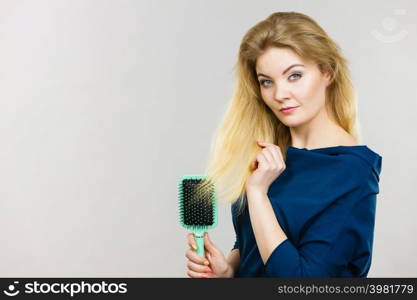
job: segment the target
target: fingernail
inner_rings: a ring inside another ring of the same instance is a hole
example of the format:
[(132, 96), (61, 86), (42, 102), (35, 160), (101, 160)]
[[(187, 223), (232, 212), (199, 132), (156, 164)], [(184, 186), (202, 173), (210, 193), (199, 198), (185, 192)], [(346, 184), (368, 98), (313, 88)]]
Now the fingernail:
[(205, 271), (205, 272), (210, 273), (214, 272), (209, 268), (208, 267)]
[(207, 260), (205, 261), (204, 262), (205, 265), (209, 265), (209, 263)]
[(201, 277), (206, 278), (208, 278), (208, 275), (206, 274), (202, 274)]

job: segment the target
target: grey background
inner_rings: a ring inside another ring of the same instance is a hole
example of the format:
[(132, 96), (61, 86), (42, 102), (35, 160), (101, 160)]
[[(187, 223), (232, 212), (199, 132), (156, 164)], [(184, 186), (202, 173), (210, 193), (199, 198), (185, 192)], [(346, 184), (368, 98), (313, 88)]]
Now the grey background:
[[(211, 137), (231, 96), (233, 80), (233, 68), (242, 36), (249, 28), (275, 11), (300, 11), (313, 17), (342, 48), (349, 61), (358, 96), (363, 142), (384, 158), (378, 198), (373, 261), (369, 277), (417, 277), (416, 160), (417, 144), (416, 140), (417, 84), (416, 1), (261, 1), (51, 1), (0, 1), (0, 276), (103, 277), (186, 277), (186, 230), (179, 226), (177, 206), (177, 179), (183, 175), (202, 172), (206, 162)], [(227, 255), (235, 242), (229, 207), (220, 207), (219, 225), (209, 232), (213, 240)]]

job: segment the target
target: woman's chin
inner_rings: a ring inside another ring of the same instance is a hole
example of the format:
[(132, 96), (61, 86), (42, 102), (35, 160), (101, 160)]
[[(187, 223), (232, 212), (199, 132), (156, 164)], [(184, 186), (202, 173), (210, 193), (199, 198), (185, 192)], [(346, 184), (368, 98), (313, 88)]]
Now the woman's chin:
[(285, 119), (280, 120), (285, 126), (290, 127), (297, 127), (301, 124), (303, 123), (298, 120), (291, 120), (287, 119), (283, 118)]

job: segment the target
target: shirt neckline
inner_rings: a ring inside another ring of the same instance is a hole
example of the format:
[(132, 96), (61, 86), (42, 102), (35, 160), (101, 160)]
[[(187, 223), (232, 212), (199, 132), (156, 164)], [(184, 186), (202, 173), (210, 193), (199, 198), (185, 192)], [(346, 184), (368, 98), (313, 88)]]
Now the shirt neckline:
[(351, 146), (339, 145), (338, 146), (334, 146), (317, 148), (310, 149), (304, 148), (299, 148), (291, 146), (287, 146), (288, 149), (298, 150), (307, 151), (316, 151), (331, 150), (340, 148), (349, 149), (354, 149), (359, 148), (357, 149), (367, 148), (367, 146), (365, 145), (355, 145)]

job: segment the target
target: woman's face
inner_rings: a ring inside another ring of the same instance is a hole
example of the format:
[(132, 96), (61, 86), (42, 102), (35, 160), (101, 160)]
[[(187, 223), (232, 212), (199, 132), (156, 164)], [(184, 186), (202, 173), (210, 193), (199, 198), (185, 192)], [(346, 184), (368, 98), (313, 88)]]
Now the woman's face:
[[(304, 60), (291, 50), (286, 48), (271, 47), (256, 60), (256, 71), (260, 85), (260, 91), (263, 99), (266, 104), (274, 113), (280, 121), (289, 127), (296, 127), (313, 119), (321, 112), (325, 109), (325, 91), (329, 81), (329, 76), (322, 74), (314, 62)], [(283, 107), (298, 107), (287, 113), (280, 111)]]

